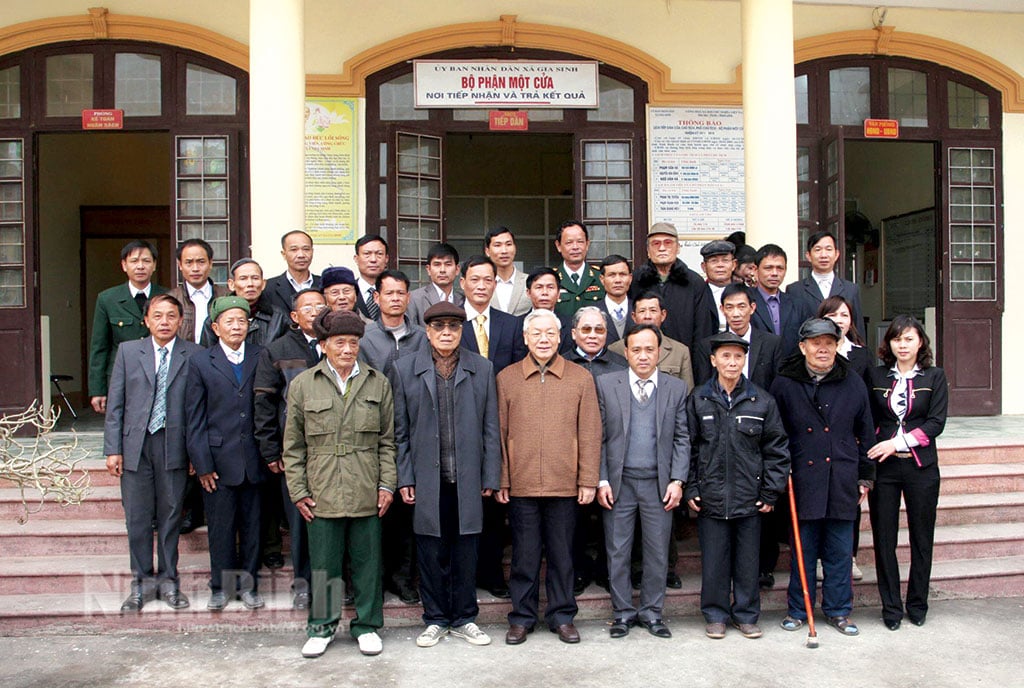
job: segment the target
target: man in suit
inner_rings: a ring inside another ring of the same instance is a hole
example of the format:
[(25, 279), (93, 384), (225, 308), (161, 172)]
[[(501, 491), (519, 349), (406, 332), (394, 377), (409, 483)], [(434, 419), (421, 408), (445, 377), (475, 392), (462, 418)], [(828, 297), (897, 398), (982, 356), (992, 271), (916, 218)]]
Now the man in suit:
[[(725, 316), (729, 331), (739, 336), (748, 343), (749, 352), (744, 358), (743, 375), (761, 389), (769, 389), (781, 362), (781, 338), (773, 334), (751, 327), (751, 320), (756, 308), (753, 302), (749, 289), (740, 283), (732, 283), (723, 290), (720, 308)], [(714, 370), (710, 360), (711, 352), (710, 338), (705, 338), (698, 343), (693, 354), (694, 377), (697, 384), (702, 384), (712, 377)]]
[[(192, 342), (176, 337), (183, 310), (181, 303), (168, 294), (156, 294), (147, 302), (143, 319), (151, 334), (145, 339), (125, 342), (118, 348), (109, 385), (104, 431), (104, 451), (108, 473), (119, 478), (127, 528), (132, 576), (131, 593), (122, 605), (121, 612), (139, 612), (145, 603), (158, 594), (173, 610), (189, 607), (188, 598), (180, 590), (177, 566), (179, 530), (188, 466), (185, 444), (185, 407), (186, 363), (200, 348)], [(153, 522), (157, 530), (157, 569), (153, 567)]]
[(265, 289), (267, 298), (272, 307), (285, 313), (290, 313), (292, 306), (292, 300), (297, 292), (307, 289), (320, 289), (320, 276), (311, 273), (309, 268), (313, 257), (313, 239), (303, 230), (292, 230), (281, 237), (282, 254), (287, 266), (285, 272), (266, 281)]
[[(495, 265), (488, 257), (476, 255), (463, 262), (460, 286), (466, 297), (464, 307), (466, 318), (461, 334), (461, 346), (468, 351), (483, 355), (492, 362), (495, 374), (525, 357), (526, 350), (519, 318), (494, 308), (492, 304), (496, 273)], [(504, 600), (509, 597), (509, 590), (505, 581), (503, 558), (508, 529), (506, 525), (507, 507), (492, 500), (485, 500), (483, 510), (483, 527), (479, 541), (477, 564), (477, 586)]]
[(151, 282), (156, 266), (157, 250), (150, 242), (143, 240), (132, 240), (121, 249), (121, 267), (128, 277), (128, 282), (102, 291), (97, 298), (90, 345), (88, 383), (91, 406), (96, 413), (104, 413), (106, 409), (108, 386), (117, 347), (122, 342), (140, 339), (149, 335), (143, 321), (143, 311), (146, 300), (155, 294), (164, 293), (166, 289)]
[(561, 224), (556, 233), (555, 247), (564, 260), (556, 269), (559, 285), (559, 295), (555, 311), (562, 321), (571, 320), (572, 315), (582, 306), (595, 304), (604, 298), (605, 292), (599, 278), (599, 272), (585, 263), (590, 244), (588, 230), (582, 222), (577, 220), (569, 220)]
[(399, 491), (405, 504), (412, 506), (425, 629), (416, 640), (418, 647), (431, 647), (449, 633), (474, 645), (488, 645), (492, 641), (475, 623), (479, 611), (475, 586), (478, 538), (483, 526), (483, 501), (500, 487), (501, 459), (496, 389), (491, 363), (481, 356), (459, 347), (465, 312), (454, 304), (441, 302), (429, 307), (424, 316), (430, 346), (395, 363), (390, 377), (395, 401), (395, 429)]
[[(317, 364), (322, 354), (313, 324), (317, 316), (327, 308), (323, 294), (313, 289), (305, 289), (295, 295), (290, 315), (295, 326), (264, 349), (258, 360), (254, 382), (255, 435), (259, 445), (260, 453), (270, 472), (261, 487), (262, 499), (261, 506), (282, 509), (288, 523), (291, 545), (293, 608), (307, 610), (310, 597), (310, 566), (305, 523), (289, 497), (283, 476), (282, 441), (286, 415), (288, 389), (292, 380), (301, 372)], [(269, 525), (264, 518), (264, 534)], [(274, 520), (272, 527), (279, 527)]]
[(464, 295), (454, 288), (459, 274), (459, 255), (454, 247), (446, 243), (437, 243), (429, 249), (426, 259), (427, 263), (426, 267), (429, 283), (411, 292), (408, 311), (409, 318), (421, 328), (424, 324), (423, 317), (427, 309), (434, 304), (442, 301), (449, 302), (461, 308), (465, 300)]
[[(688, 389), (693, 387), (693, 369), (691, 357), (688, 347), (663, 333), (660, 342), (660, 354), (657, 366), (660, 372), (680, 379), (687, 383)], [(638, 296), (633, 305), (632, 318), (636, 324), (649, 324), (661, 329), (668, 316), (662, 297), (656, 291), (649, 291)], [(625, 342), (620, 340), (609, 345), (609, 350), (622, 356), (625, 356)]]
[(177, 263), (184, 285), (171, 289), (169, 293), (182, 304), (184, 313), (179, 328), (178, 337), (197, 343), (201, 341), (203, 326), (207, 318), (209, 304), (215, 298), (229, 294), (226, 287), (215, 284), (210, 276), (213, 264), (213, 250), (209, 243), (201, 239), (188, 239), (180, 244), (177, 250)]
[[(597, 499), (605, 510), (604, 522), (610, 585), (614, 614), (610, 635), (616, 638), (627, 635), (631, 626), (640, 623), (655, 637), (668, 638), (672, 635), (662, 617), (669, 564), (668, 559), (674, 509), (679, 505), (689, 467), (690, 449), (685, 406), (688, 385), (667, 375), (659, 375), (658, 362), (661, 332), (654, 324), (636, 324), (627, 331), (625, 341), (629, 370), (609, 374), (597, 379), (598, 398), (604, 431), (601, 455), (601, 474)], [(643, 568), (639, 611), (633, 603), (630, 573), (636, 520), (641, 523)]]
[(720, 308), (721, 296), (725, 287), (731, 283), (736, 263), (734, 255), (735, 247), (731, 242), (723, 240), (716, 240), (706, 243), (700, 250), (702, 258), (701, 266), (706, 278), (706, 292), (704, 301), (706, 306), (711, 312), (717, 327), (716, 332), (726, 330), (726, 318)]
[(378, 305), (373, 297), (376, 290), (376, 279), (388, 267), (388, 245), (384, 238), (376, 234), (366, 234), (355, 243), (355, 261), (358, 274), (356, 293), (356, 307), (358, 312), (370, 320), (377, 320), (380, 314)]
[(632, 300), (627, 296), (632, 282), (632, 276), (628, 261), (624, 256), (613, 254), (606, 257), (601, 264), (600, 280), (606, 292), (604, 298), (594, 305), (609, 315), (609, 319), (611, 326), (607, 334), (607, 343), (611, 344), (621, 339), (628, 327), (633, 324), (632, 315)]
[(804, 304), (780, 289), (787, 270), (787, 256), (782, 248), (774, 244), (767, 244), (759, 249), (756, 255), (757, 273), (757, 286), (750, 290), (755, 308), (751, 321), (753, 327), (780, 336), (782, 340), (782, 354), (784, 358), (797, 352), (799, 341), (799, 330), (802, 323), (814, 314), (805, 309)]
[(224, 610), (230, 596), (239, 594), (246, 609), (256, 609), (265, 605), (258, 591), (258, 576), (260, 548), (260, 485), (264, 470), (254, 429), (254, 377), (261, 346), (246, 341), (249, 318), (249, 303), (239, 295), (215, 299), (210, 308), (212, 328), (218, 340), (212, 347), (191, 357), (185, 396), (186, 405), (188, 454), (204, 490), (211, 564), (211, 596), (207, 607), (212, 611)]
[(483, 241), (485, 254), (496, 266), (496, 284), (491, 303), (492, 307), (515, 316), (525, 315), (532, 308), (526, 289), (526, 274), (515, 268), (516, 246), (514, 235), (507, 227), (499, 226), (487, 231)]
[(840, 255), (835, 235), (828, 231), (819, 231), (812, 234), (807, 240), (805, 256), (811, 265), (812, 271), (807, 278), (789, 284), (785, 292), (802, 304), (806, 313), (815, 315), (819, 306), (824, 299), (831, 296), (841, 296), (850, 304), (852, 321), (858, 332), (866, 337), (866, 329), (861, 304), (858, 284), (842, 279), (835, 271)]

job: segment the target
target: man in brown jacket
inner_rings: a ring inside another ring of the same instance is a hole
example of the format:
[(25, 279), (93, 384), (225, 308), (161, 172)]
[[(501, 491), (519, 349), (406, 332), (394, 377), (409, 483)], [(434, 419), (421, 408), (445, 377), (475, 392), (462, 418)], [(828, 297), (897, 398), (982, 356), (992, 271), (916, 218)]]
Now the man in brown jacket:
[(512, 602), (506, 644), (522, 644), (538, 620), (540, 566), (542, 549), (547, 558), (545, 623), (563, 642), (576, 643), (581, 639), (573, 623), (577, 610), (573, 589), (574, 578), (572, 548), (577, 504), (589, 504), (594, 498), (599, 478), (601, 439), (600, 413), (593, 378), (587, 370), (558, 356), (560, 325), (557, 315), (546, 309), (536, 309), (525, 317), (524, 334), (529, 356), (499, 373), (497, 380), (503, 466), (498, 501), (509, 504), (509, 519), (512, 532), (512, 556), (510, 582)]

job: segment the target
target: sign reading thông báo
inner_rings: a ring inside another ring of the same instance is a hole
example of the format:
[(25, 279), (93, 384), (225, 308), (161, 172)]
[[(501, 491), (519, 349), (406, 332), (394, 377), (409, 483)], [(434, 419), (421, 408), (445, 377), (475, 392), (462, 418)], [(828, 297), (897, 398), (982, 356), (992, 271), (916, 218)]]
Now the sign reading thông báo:
[(415, 108), (491, 108), (495, 107), (538, 108), (597, 108), (599, 103), (598, 66), (597, 62), (527, 61), (438, 61), (416, 60), (414, 64)]

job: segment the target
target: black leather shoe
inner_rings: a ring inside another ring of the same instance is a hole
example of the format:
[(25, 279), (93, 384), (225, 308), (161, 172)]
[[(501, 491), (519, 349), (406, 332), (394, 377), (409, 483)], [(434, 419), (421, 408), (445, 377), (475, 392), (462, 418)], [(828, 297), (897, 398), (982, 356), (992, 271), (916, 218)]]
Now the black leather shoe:
[(179, 590), (172, 590), (167, 592), (161, 593), (160, 597), (169, 607), (175, 610), (181, 610), (189, 607), (190, 603), (186, 595), (185, 595)]
[(217, 591), (212, 593), (207, 605), (207, 609), (211, 611), (222, 611), (227, 605), (227, 595), (222, 591)]
[(639, 571), (631, 573), (631, 585), (634, 590), (639, 590), (641, 586), (642, 578), (642, 571)]
[(343, 598), (343, 606), (354, 606), (354, 593), (346, 591)]
[(885, 626), (891, 631), (895, 631), (899, 629), (901, 625), (901, 620), (897, 619), (898, 620), (887, 620), (883, 619)]
[(500, 599), (510, 599), (511, 595), (508, 586), (502, 583), (496, 586), (485, 588), (493, 597)]
[(179, 529), (179, 534), (186, 534), (194, 531), (200, 525), (202, 525), (199, 520), (194, 518), (192, 510), (185, 510)]
[(575, 578), (573, 591), (576, 596), (583, 594), (590, 583), (590, 580), (585, 577), (579, 576)]
[(772, 589), (775, 584), (774, 572), (769, 571), (765, 572), (760, 572), (758, 583), (760, 589), (765, 590)]
[(412, 605), (420, 603), (421, 598), (416, 588), (405, 583), (398, 585), (397, 595), (403, 603)]
[(285, 562), (283, 556), (279, 553), (271, 553), (264, 556), (263, 563), (268, 569), (275, 570), (283, 568)]
[(910, 622), (916, 626), (920, 627), (925, 624), (925, 617), (912, 617), (908, 616)]
[(627, 636), (629, 633), (629, 629), (635, 624), (634, 620), (616, 619), (609, 628), (609, 635), (613, 638), (621, 638)]
[(671, 632), (667, 626), (660, 619), (648, 622), (644, 621), (640, 622), (643, 627), (646, 628), (651, 635), (662, 638), (671, 638), (672, 636)]
[(673, 589), (682, 589), (682, 582), (680, 577), (674, 572), (668, 572), (666, 579), (666, 587)]
[(120, 610), (121, 614), (130, 613), (139, 613), (145, 604), (145, 600), (140, 592), (132, 592), (121, 605)]

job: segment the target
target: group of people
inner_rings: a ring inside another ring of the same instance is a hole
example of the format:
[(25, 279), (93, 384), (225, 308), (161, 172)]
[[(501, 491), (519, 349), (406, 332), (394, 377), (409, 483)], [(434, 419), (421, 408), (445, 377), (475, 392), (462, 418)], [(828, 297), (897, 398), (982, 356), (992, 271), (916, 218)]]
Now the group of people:
[[(679, 587), (675, 531), (679, 520), (695, 513), (702, 563), (701, 608), (708, 638), (723, 638), (731, 625), (747, 638), (759, 638), (760, 589), (773, 586), (780, 541), (788, 540), (787, 483), (791, 486), (806, 572), (821, 564), (822, 613), (845, 636), (859, 633), (850, 615), (861, 502), (869, 500), (883, 621), (889, 629), (925, 621), (939, 477), (934, 441), (945, 423), (947, 387), (920, 322), (909, 316), (894, 317), (875, 356), (864, 348), (858, 287), (836, 275), (837, 237), (821, 231), (807, 241), (811, 275), (782, 289), (788, 258), (779, 246), (749, 247), (722, 239), (701, 248), (703, 278), (680, 259), (678, 231), (669, 223), (654, 223), (647, 235), (647, 259), (634, 267), (619, 254), (588, 265), (589, 233), (576, 219), (559, 226), (554, 244), (563, 261), (525, 274), (517, 268), (515, 234), (504, 226), (486, 232), (482, 253), (461, 261), (455, 248), (440, 242), (425, 258), (429, 283), (414, 290), (406, 274), (389, 266), (389, 246), (380, 235), (363, 235), (355, 245), (355, 271), (339, 266), (312, 275), (313, 240), (300, 230), (281, 237), (286, 272), (266, 281), (257, 262), (244, 258), (232, 264), (226, 291), (209, 279), (214, 251), (199, 238), (183, 242), (176, 253), (184, 285), (169, 292), (152, 282), (157, 250), (145, 241), (130, 242), (120, 256), (129, 282), (99, 294), (93, 330), (89, 386), (93, 408), (106, 413), (104, 441), (108, 470), (121, 478), (133, 584), (121, 612), (136, 612), (156, 597), (177, 610), (188, 606), (177, 572), (178, 535), (205, 517), (209, 529), (211, 609), (222, 610), (235, 598), (252, 610), (263, 606), (258, 570), (282, 566), (281, 526), (289, 531), (294, 607), (309, 613), (303, 657), (320, 657), (336, 634), (344, 604), (355, 604), (350, 630), (364, 655), (382, 652), (383, 591), (423, 606), (422, 648), (451, 635), (481, 646), (492, 641), (476, 624), (478, 587), (512, 602), (505, 642), (520, 645), (541, 622), (565, 643), (578, 643), (576, 597), (594, 580), (609, 590), (614, 614), (608, 633), (619, 639), (639, 625), (656, 637), (672, 637), (663, 615), (666, 587)], [(896, 552), (901, 497), (906, 501), (912, 554), (909, 589), (903, 601)], [(784, 629), (797, 630), (808, 620), (794, 548)], [(502, 557), (511, 540), (511, 568), (506, 581)], [(543, 558), (546, 607), (538, 605)], [(816, 576), (808, 575), (810, 599), (815, 599)], [(190, 488), (203, 502), (190, 507)]]

